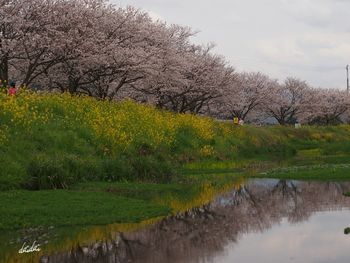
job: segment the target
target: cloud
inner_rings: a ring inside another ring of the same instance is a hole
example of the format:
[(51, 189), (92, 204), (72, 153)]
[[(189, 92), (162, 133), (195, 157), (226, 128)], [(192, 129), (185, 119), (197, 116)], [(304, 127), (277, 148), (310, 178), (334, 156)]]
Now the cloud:
[(322, 27), (326, 26), (330, 24), (332, 20), (333, 11), (328, 2), (321, 0), (282, 0), (283, 8), (285, 12), (293, 17), (297, 20), (303, 21), (303, 22), (312, 26)]
[(310, 26), (317, 27), (338, 26), (340, 21), (344, 21), (348, 15), (348, 11), (350, 7), (350, 0), (281, 0), (282, 9), (284, 12), (292, 17), (297, 21), (302, 22)]
[(308, 63), (319, 64), (346, 63), (348, 54), (350, 54), (350, 34), (322, 33), (305, 33), (298, 35), (289, 35), (273, 38), (269, 38), (258, 42), (257, 47), (261, 55), (272, 60), (276, 60), (303, 64)]
[(268, 70), (280, 78), (284, 78), (290, 75), (298, 77), (306, 80), (311, 84), (315, 86), (335, 88), (344, 88), (345, 78), (345, 65), (349, 63), (350, 45), (350, 34), (322, 33), (304, 33), (295, 35), (287, 35), (273, 38), (269, 38), (262, 40), (257, 43), (258, 55), (261, 59), (270, 62)]
[(283, 79), (290, 75), (305, 79), (314, 86), (331, 87), (343, 87), (344, 81), (344, 66), (350, 62), (350, 27), (349, 20), (350, 0), (219, 0), (215, 1), (209, 0), (111, 0), (122, 5), (132, 5), (145, 10), (150, 10), (153, 18), (191, 27), (201, 32), (192, 40), (198, 43), (216, 42), (217, 46), (216, 51), (227, 58), (237, 70), (261, 71), (275, 78)]

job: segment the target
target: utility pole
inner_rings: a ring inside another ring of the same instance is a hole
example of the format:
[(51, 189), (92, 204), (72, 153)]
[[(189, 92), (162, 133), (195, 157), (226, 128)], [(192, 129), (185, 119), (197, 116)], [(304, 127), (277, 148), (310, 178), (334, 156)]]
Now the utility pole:
[(346, 66), (347, 76), (347, 91), (349, 94), (349, 65)]

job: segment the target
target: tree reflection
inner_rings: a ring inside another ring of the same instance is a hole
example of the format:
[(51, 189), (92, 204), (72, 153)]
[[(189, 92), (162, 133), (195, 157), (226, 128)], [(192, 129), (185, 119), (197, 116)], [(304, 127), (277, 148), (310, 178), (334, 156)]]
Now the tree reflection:
[(301, 182), (282, 180), (260, 180), (251, 182), (216, 199), (204, 207), (196, 208), (175, 216), (167, 218), (156, 224), (137, 232), (127, 233), (116, 233), (115, 239), (96, 243), (89, 246), (81, 246), (68, 252), (42, 257), (40, 262), (108, 262), (112, 263), (123, 262), (149, 263), (208, 262), (213, 262), (213, 258), (221, 253), (228, 244), (237, 242), (244, 233), (265, 231), (285, 218), (291, 223), (296, 223), (307, 220), (314, 212), (335, 210), (350, 206), (350, 198), (343, 197), (343, 193), (350, 190), (350, 183), (320, 182)]

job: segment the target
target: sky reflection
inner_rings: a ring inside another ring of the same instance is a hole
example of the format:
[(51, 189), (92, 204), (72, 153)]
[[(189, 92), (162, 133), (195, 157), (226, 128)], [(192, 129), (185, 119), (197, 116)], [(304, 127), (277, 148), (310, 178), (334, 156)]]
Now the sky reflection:
[(344, 235), (343, 230), (350, 225), (350, 198), (343, 196), (344, 192), (350, 192), (350, 183), (324, 182), (302, 182), (282, 180), (259, 180), (246, 183), (217, 198), (207, 205), (162, 220), (143, 229), (131, 232), (115, 232), (110, 234), (116, 238), (109, 240), (97, 241), (90, 245), (82, 245), (75, 247), (70, 251), (43, 256), (42, 262), (96, 262), (121, 263), (125, 262), (142, 263), (227, 263), (237, 262), (241, 263), (250, 262), (268, 263), (301, 262), (324, 262), (341, 263), (349, 262), (350, 236)]
[(243, 236), (238, 243), (231, 243), (226, 246), (222, 256), (213, 258), (212, 262), (220, 263), (237, 262), (244, 263), (257, 262), (261, 263), (282, 262), (309, 262), (320, 263), (324, 262), (341, 263), (345, 263), (349, 262), (350, 236), (344, 235), (343, 229), (350, 224), (350, 210), (345, 210), (337, 211), (317, 212), (307, 221), (291, 224), (285, 217), (280, 224), (276, 225), (262, 233), (250, 233)]

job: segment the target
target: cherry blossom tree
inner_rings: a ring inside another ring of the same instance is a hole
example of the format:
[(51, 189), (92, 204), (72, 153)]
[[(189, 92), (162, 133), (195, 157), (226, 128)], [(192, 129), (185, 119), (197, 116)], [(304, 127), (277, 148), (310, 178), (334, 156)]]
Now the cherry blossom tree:
[(312, 89), (304, 81), (294, 78), (289, 78), (282, 84), (261, 73), (237, 73), (231, 65), (222, 57), (213, 52), (213, 45), (195, 45), (190, 40), (196, 33), (190, 28), (152, 20), (148, 13), (132, 7), (118, 8), (112, 5), (106, 0), (0, 0), (0, 79), (7, 82), (9, 78), (14, 79), (20, 84), (30, 87), (78, 94), (82, 93), (103, 99), (117, 99), (132, 98), (138, 101), (155, 105), (160, 108), (183, 113), (187, 112), (205, 114), (223, 118), (237, 117), (244, 120), (261, 119), (265, 116), (273, 117), (281, 124), (291, 124), (297, 121), (309, 123), (328, 124), (340, 122), (349, 111), (349, 97), (341, 91)]
[(310, 90), (308, 84), (304, 81), (295, 78), (287, 78), (283, 84), (277, 85), (270, 87), (269, 92), (268, 91), (269, 96), (267, 102), (263, 106), (264, 111), (271, 117), (275, 118), (279, 124), (284, 125), (289, 124), (293, 124), (298, 121), (298, 116), (302, 111), (304, 107), (308, 102), (307, 99), (307, 95)]
[(309, 105), (308, 109), (302, 114), (301, 119), (305, 122), (311, 124), (331, 125), (342, 123), (344, 119), (345, 115), (350, 109), (350, 95), (346, 91), (342, 91), (334, 89), (313, 89), (312, 96), (309, 97)]
[[(66, 56), (63, 62), (59, 64), (49, 72), (48, 77), (51, 83), (51, 87), (58, 88), (62, 91), (68, 91), (71, 93), (78, 93), (83, 92), (93, 96), (104, 98), (114, 95), (124, 84), (132, 82), (142, 77), (135, 69), (140, 66), (145, 58), (136, 47), (141, 40), (139, 38), (140, 29), (135, 24), (138, 19), (140, 24), (149, 18), (145, 15), (131, 8), (124, 10), (104, 7), (99, 9), (95, 8), (87, 9), (84, 18), (77, 22), (79, 27), (70, 28), (69, 35), (72, 34), (70, 46), (63, 52), (68, 52), (71, 56)], [(79, 33), (76, 37), (77, 28)], [(79, 12), (80, 8), (75, 11)]]
[(54, 3), (50, 1), (45, 1), (33, 0), (27, 1), (15, 0), (13, 1), (2, 1), (0, 14), (2, 22), (1, 23), (0, 49), (1, 57), (1, 78), (8, 79), (10, 73), (15, 78), (21, 81), (24, 85), (29, 84), (51, 66), (60, 60), (55, 56), (53, 51), (56, 47), (58, 42), (54, 25), (52, 20), (54, 7)]
[(200, 113), (203, 108), (208, 106), (213, 99), (223, 96), (223, 92), (234, 77), (234, 71), (232, 67), (227, 66), (226, 62), (222, 57), (210, 54), (210, 48), (196, 47), (187, 57), (184, 66), (185, 71), (180, 82), (176, 83), (177, 85), (171, 87), (172, 89), (162, 96), (158, 102), (159, 106), (179, 112), (187, 112)]
[(224, 92), (224, 96), (220, 97), (216, 102), (217, 115), (224, 118), (230, 118), (237, 117), (240, 119), (245, 120), (247, 116), (259, 107), (266, 103), (267, 103), (268, 96), (270, 88), (272, 88), (277, 85), (277, 81), (271, 79), (266, 75), (259, 73), (252, 72), (250, 73), (241, 73), (236, 76), (233, 80), (227, 87)]
[(19, 17), (15, 14), (18, 14), (21, 8), (17, 5), (13, 5), (12, 1), (4, 0), (0, 0), (0, 80), (8, 82), (9, 76), (9, 70), (11, 61), (14, 57), (18, 49), (18, 44), (21, 39), (21, 33), (19, 29), (18, 23), (20, 23)]
[(168, 109), (179, 112), (188, 112), (199, 113), (208, 108), (212, 100), (222, 96), (222, 92), (234, 76), (234, 69), (228, 65), (226, 61), (221, 57), (210, 53), (212, 46), (205, 47), (201, 46), (189, 45), (185, 43), (185, 46), (178, 46), (178, 49), (173, 49), (174, 55), (165, 57), (164, 61), (163, 68), (160, 72), (159, 77), (148, 79), (144, 82), (142, 86), (135, 88), (144, 94), (147, 94), (155, 103), (158, 107)]

